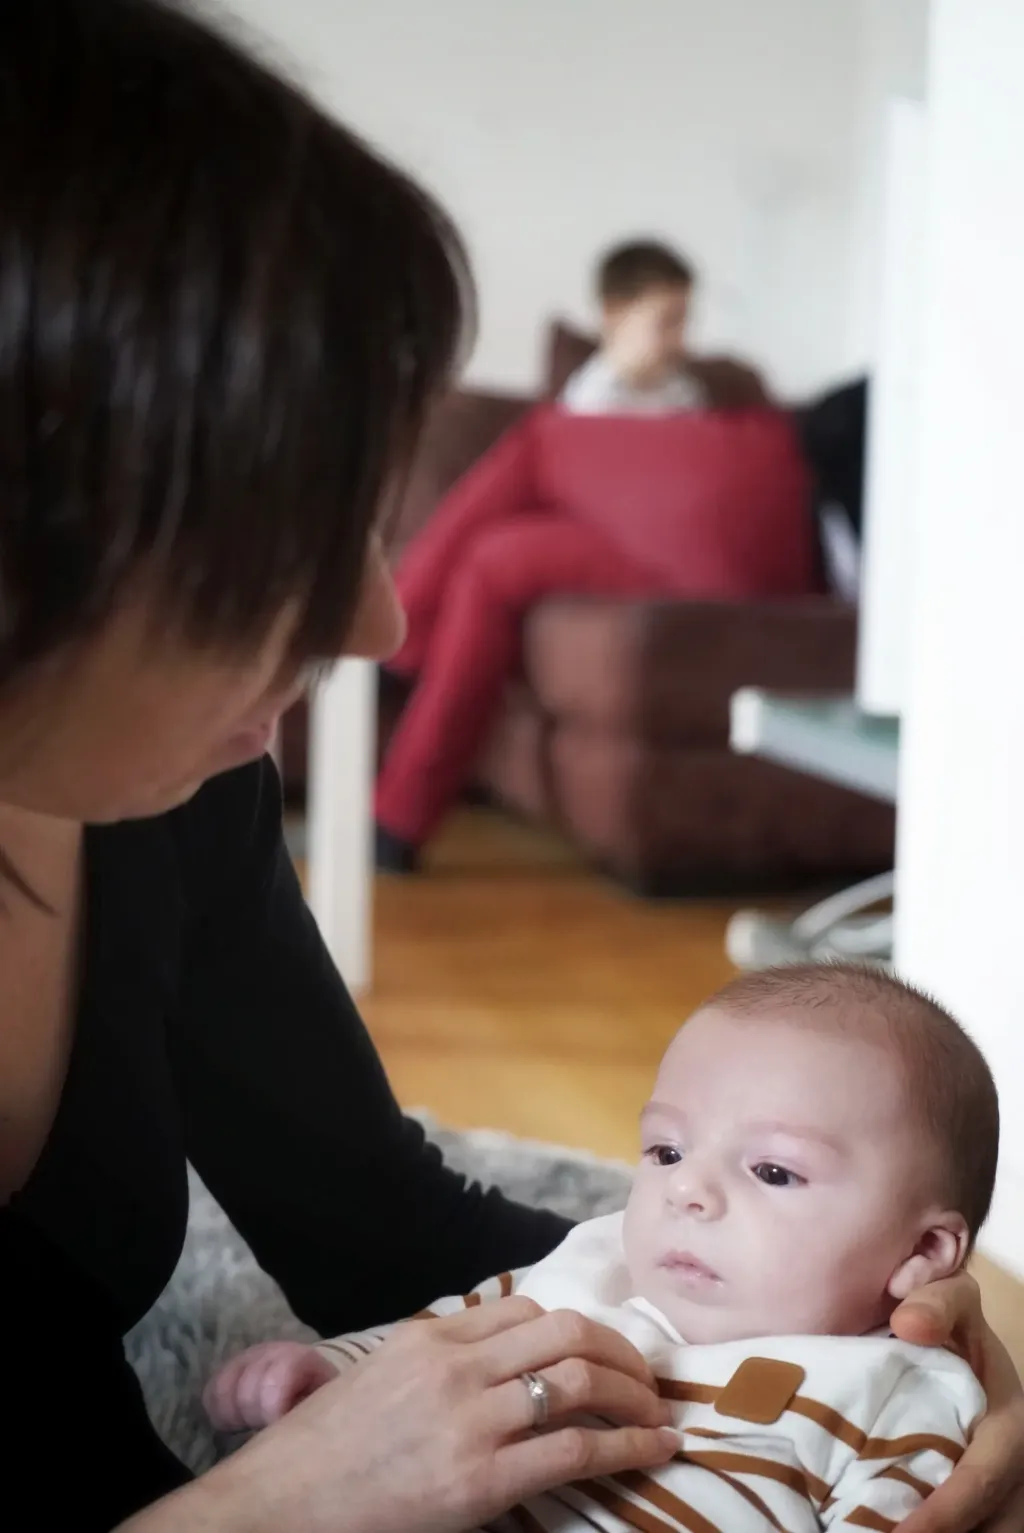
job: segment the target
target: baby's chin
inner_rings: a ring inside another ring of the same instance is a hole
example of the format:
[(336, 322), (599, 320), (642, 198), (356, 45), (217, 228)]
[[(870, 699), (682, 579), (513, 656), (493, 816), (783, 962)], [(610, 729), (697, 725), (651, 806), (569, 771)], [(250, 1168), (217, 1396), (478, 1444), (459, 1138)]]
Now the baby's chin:
[(775, 1333), (775, 1324), (765, 1316), (731, 1311), (727, 1306), (713, 1309), (685, 1303), (669, 1303), (658, 1307), (683, 1340), (692, 1345), (717, 1345), (769, 1336)]
[(731, 1301), (724, 1284), (694, 1282), (688, 1285), (691, 1292), (681, 1292), (660, 1273), (654, 1282), (634, 1282), (634, 1293), (662, 1315), (685, 1342), (698, 1345), (722, 1343), (771, 1334), (772, 1326), (765, 1313), (745, 1311)]
[(860, 1336), (872, 1333), (887, 1323), (891, 1304), (884, 1301), (874, 1306), (865, 1304), (841, 1309), (814, 1307), (782, 1313), (767, 1302), (763, 1307), (756, 1303), (746, 1306), (732, 1302), (727, 1293), (719, 1291), (713, 1303), (660, 1291), (657, 1295), (649, 1290), (637, 1293), (661, 1313), (683, 1340), (692, 1345), (716, 1345), (784, 1335)]

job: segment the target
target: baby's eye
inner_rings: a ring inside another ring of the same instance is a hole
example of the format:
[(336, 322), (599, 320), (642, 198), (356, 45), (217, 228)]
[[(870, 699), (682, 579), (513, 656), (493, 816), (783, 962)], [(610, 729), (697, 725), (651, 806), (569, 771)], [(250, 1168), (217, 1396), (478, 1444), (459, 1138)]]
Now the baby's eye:
[(677, 1164), (682, 1158), (682, 1152), (675, 1146), (664, 1144), (659, 1144), (651, 1147), (645, 1151), (645, 1156), (658, 1166), (665, 1167)]
[(804, 1179), (792, 1172), (774, 1163), (760, 1163), (753, 1168), (755, 1176), (767, 1186), (783, 1188), (795, 1187), (804, 1185)]

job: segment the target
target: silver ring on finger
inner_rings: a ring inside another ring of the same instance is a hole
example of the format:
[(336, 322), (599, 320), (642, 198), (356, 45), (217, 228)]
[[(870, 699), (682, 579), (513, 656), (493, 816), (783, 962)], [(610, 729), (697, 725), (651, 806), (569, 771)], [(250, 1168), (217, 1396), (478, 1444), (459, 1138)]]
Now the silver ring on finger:
[(543, 1377), (533, 1372), (521, 1373), (520, 1377), (528, 1393), (533, 1411), (533, 1430), (539, 1430), (548, 1422), (551, 1399), (549, 1385)]

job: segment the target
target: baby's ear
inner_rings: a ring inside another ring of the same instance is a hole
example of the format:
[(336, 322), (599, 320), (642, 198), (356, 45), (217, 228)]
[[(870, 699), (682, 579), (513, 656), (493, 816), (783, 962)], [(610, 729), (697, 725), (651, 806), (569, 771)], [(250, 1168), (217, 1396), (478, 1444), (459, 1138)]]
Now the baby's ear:
[(894, 1272), (887, 1286), (889, 1296), (901, 1303), (915, 1291), (931, 1283), (954, 1275), (966, 1261), (970, 1248), (970, 1234), (965, 1220), (958, 1212), (936, 1212), (928, 1217), (911, 1254)]

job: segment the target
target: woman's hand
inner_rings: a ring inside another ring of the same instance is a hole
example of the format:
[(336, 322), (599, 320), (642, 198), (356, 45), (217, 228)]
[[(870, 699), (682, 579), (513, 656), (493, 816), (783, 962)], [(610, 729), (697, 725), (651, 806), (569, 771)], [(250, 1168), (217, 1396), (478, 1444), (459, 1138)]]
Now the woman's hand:
[[(569, 1481), (666, 1463), (678, 1448), (667, 1404), (658, 1397), (647, 1364), (623, 1337), (572, 1312), (545, 1313), (527, 1299), (509, 1298), (449, 1317), (403, 1325), (377, 1352), (324, 1387), (201, 1481), (210, 1527), (249, 1526), (236, 1518), (233, 1497), (262, 1503), (268, 1525), (284, 1533), (351, 1533), (456, 1533), (487, 1521), (521, 1500)], [(533, 1433), (533, 1403), (520, 1375), (540, 1372), (550, 1391), (550, 1416), (544, 1432)], [(594, 1429), (569, 1423), (579, 1412), (607, 1418), (615, 1425)], [(218, 1498), (224, 1517), (215, 1521), (213, 1497)]]
[(897, 1309), (892, 1318), (892, 1330), (905, 1341), (920, 1345), (948, 1347), (962, 1355), (972, 1366), (988, 1396), (988, 1410), (970, 1446), (948, 1481), (900, 1526), (899, 1533), (1020, 1533), (1024, 1526), (1024, 1391), (1008, 1353), (984, 1320), (977, 1282), (965, 1273), (918, 1290)]

